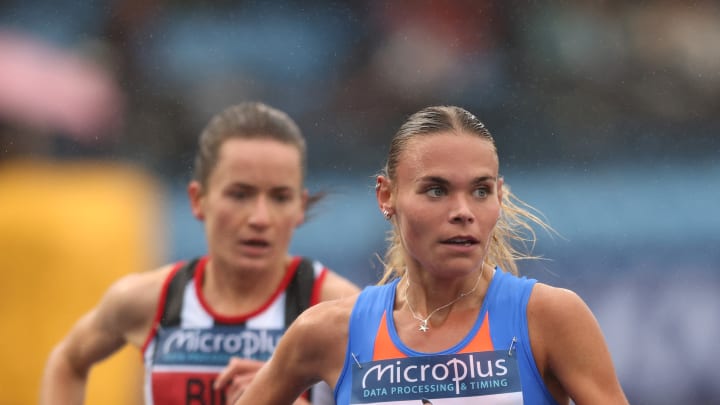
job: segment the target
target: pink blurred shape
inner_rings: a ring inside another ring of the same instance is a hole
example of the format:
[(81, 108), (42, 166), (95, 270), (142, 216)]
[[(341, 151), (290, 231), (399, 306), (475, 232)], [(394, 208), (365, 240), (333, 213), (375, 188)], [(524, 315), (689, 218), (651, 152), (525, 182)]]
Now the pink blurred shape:
[(0, 30), (0, 118), (48, 133), (59, 133), (80, 141), (92, 141), (115, 134), (121, 125), (123, 114), (123, 97), (111, 74), (98, 65), (68, 51), (59, 49), (19, 33)]

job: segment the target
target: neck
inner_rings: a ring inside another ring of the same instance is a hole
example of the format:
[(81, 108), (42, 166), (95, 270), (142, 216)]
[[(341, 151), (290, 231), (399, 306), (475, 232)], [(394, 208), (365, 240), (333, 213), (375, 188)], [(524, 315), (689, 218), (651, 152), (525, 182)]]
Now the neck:
[(263, 270), (237, 268), (226, 266), (220, 261), (210, 259), (204, 272), (202, 291), (205, 299), (210, 306), (216, 311), (223, 314), (234, 315), (240, 314), (255, 310), (259, 306), (266, 302), (277, 289), (286, 272), (290, 260), (284, 260)]
[(435, 305), (429, 305), (430, 300), (426, 291), (424, 306), (424, 310), (416, 310), (411, 301), (409, 294), (411, 286), (411, 281), (408, 273), (405, 282), (405, 289), (403, 299), (414, 319), (420, 322), (419, 327), (419, 331), (426, 332), (429, 328), (429, 322), (436, 314), (447, 313), (452, 309), (455, 304), (472, 295), (477, 291), (485, 272), (485, 266), (483, 262), (474, 283), (470, 289), (465, 290), (461, 290), (452, 297), (442, 294), (446, 298)]

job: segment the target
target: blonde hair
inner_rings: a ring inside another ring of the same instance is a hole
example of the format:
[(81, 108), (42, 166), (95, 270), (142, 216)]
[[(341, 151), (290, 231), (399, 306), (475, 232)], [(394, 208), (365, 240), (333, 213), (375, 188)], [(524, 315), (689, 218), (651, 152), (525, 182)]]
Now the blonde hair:
[[(491, 236), (491, 240), (486, 257), (486, 263), (497, 266), (513, 274), (518, 274), (517, 260), (539, 258), (531, 253), (537, 237), (532, 223), (547, 231), (553, 230), (541, 217), (541, 213), (515, 196), (508, 185), (504, 183), (502, 190), (501, 214)], [(381, 174), (389, 179), (392, 184), (396, 184), (396, 170), (400, 156), (410, 140), (420, 136), (452, 131), (460, 133), (476, 135), (490, 142), (495, 150), (494, 139), (484, 124), (469, 112), (462, 108), (454, 106), (434, 106), (422, 109), (408, 118), (392, 139), (387, 162)], [(378, 284), (383, 284), (404, 275), (406, 267), (401, 239), (394, 224), (387, 238), (389, 244), (383, 260), (384, 272)]]

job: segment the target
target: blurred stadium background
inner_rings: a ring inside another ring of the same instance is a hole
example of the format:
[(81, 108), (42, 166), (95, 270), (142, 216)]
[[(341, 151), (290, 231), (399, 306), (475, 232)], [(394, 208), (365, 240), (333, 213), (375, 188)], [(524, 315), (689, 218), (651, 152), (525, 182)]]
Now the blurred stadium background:
[[(32, 1), (7, 0), (0, 3), (0, 255), (5, 283), (0, 283), (0, 314), (2, 318), (0, 404), (36, 404), (41, 370), (50, 349), (118, 276), (205, 252), (202, 228), (191, 216), (183, 189), (190, 175), (196, 137), (211, 115), (230, 104), (254, 98), (283, 109), (298, 121), (309, 141), (309, 189), (330, 193), (296, 235), (292, 252), (314, 256), (360, 284), (374, 283), (381, 269), (374, 254), (383, 254), (386, 225), (375, 206), (372, 177), (382, 166), (389, 138), (407, 115), (430, 104), (458, 104), (476, 113), (494, 133), (500, 151), (503, 176), (517, 194), (543, 212), (561, 237), (542, 234), (534, 251), (548, 259), (523, 265), (522, 271), (545, 282), (574, 289), (591, 305), (605, 333), (623, 386), (633, 404), (710, 404), (720, 402), (720, 296), (720, 3), (709, 0), (630, 2), (616, 0), (564, 2), (482, 1), (259, 1), (136, 0), (83, 2), (78, 0)], [(93, 372), (88, 403), (135, 403), (140, 356), (132, 351), (110, 359)]]

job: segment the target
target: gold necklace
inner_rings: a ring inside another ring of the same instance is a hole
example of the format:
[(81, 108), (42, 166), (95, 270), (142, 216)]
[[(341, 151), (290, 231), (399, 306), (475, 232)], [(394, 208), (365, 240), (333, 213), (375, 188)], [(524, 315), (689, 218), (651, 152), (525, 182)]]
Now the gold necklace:
[(452, 305), (461, 299), (473, 293), (477, 288), (484, 272), (484, 262), (483, 260), (482, 268), (480, 273), (473, 288), (466, 292), (461, 292), (458, 297), (447, 303), (435, 309), (428, 314), (427, 317), (423, 318), (418, 315), (408, 300), (408, 293), (410, 282), (409, 274), (408, 276), (404, 293), (404, 300), (410, 311), (414, 319), (421, 321), (418, 330), (425, 332), (429, 331), (428, 321), (435, 313)]

